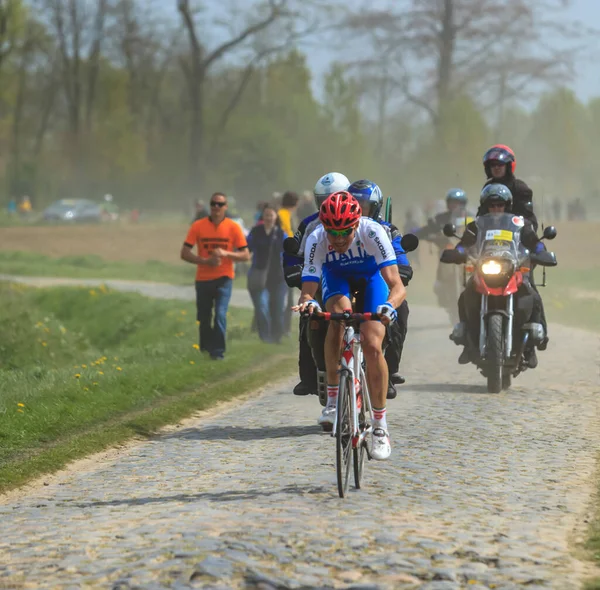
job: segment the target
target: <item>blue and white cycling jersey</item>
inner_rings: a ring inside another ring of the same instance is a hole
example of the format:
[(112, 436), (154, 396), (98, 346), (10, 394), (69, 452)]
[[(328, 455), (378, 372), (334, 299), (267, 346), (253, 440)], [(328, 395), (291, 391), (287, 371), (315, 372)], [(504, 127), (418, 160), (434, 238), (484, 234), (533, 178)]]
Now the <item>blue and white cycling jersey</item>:
[(304, 263), (302, 275), (302, 282), (310, 281), (319, 282), (324, 271), (338, 276), (350, 278), (371, 276), (378, 272), (383, 267), (397, 264), (396, 254), (385, 228), (377, 222), (363, 216), (360, 221), (353, 240), (347, 252), (341, 254), (335, 251), (329, 243), (325, 230), (322, 226), (317, 227), (307, 238), (304, 253)]

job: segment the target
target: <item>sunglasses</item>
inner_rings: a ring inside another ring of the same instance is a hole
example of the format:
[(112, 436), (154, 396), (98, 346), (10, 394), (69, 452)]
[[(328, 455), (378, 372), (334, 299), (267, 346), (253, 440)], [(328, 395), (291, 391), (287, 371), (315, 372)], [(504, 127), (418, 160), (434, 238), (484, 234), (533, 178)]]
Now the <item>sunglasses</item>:
[(211, 201), (210, 204), (211, 207), (217, 207), (221, 208), (225, 206), (226, 206), (227, 203), (225, 202), (219, 202)]
[(354, 230), (354, 227), (342, 230), (326, 229), (326, 232), (331, 235), (335, 237), (347, 237), (351, 235), (351, 234)]

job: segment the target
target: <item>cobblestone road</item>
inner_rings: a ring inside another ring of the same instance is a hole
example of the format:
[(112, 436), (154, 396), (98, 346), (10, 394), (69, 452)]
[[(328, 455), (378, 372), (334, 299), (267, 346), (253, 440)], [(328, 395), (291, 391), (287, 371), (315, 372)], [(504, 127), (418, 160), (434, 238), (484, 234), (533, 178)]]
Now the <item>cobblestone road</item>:
[(553, 325), (550, 344), (536, 371), (520, 376), (511, 392), (491, 396), (473, 367), (457, 366), (458, 349), (449, 341), (442, 311), (413, 308), (404, 371), (409, 380), (389, 407), (393, 452), (390, 462), (365, 464), (365, 488), (339, 500), (335, 485), (333, 438), (321, 433), (315, 422), (321, 408), (315, 399), (291, 396), (291, 380), (248, 401), (194, 421), (147, 442), (133, 444), (126, 451), (94, 459), (53, 479), (49, 483), (0, 500), (0, 588), (216, 588), (418, 588), (422, 590), (543, 588), (576, 589), (590, 568), (576, 559), (573, 548), (581, 533), (593, 488), (596, 455), (600, 444), (598, 404), (600, 343), (597, 335)]

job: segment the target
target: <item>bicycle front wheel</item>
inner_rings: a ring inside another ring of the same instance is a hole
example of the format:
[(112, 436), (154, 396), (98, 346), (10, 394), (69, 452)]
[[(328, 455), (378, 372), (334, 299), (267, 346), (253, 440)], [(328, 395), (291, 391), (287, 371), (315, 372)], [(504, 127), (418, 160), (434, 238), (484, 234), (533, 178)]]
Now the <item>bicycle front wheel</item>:
[[(366, 450), (365, 447), (365, 441), (356, 443), (358, 444), (352, 448), (353, 453), (354, 479), (356, 488), (360, 489)], [(362, 434), (367, 428), (366, 414), (364, 404), (366, 404), (359, 393), (360, 405), (360, 409), (358, 409), (359, 432)]]
[(337, 480), (339, 496), (343, 498), (347, 493), (349, 481), (350, 469), (352, 454), (352, 434), (353, 430), (352, 415), (352, 385), (350, 375), (344, 371), (340, 376), (339, 390), (337, 404), (336, 427), (336, 466)]

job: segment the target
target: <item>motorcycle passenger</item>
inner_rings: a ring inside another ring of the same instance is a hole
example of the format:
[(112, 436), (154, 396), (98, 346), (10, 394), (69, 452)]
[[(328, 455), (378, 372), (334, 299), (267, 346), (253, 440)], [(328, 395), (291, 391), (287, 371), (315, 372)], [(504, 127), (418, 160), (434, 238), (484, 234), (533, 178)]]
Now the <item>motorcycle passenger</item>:
[[(467, 335), (467, 318), (476, 316), (480, 306), (480, 295), (476, 291), (472, 277), (459, 298), (458, 305), (460, 322), (454, 328), (451, 338), (455, 343), (464, 345), (464, 349), (459, 358), (459, 364), (468, 364), (471, 360), (471, 352)], [(529, 322), (533, 335), (533, 344), (544, 350), (548, 341), (547, 330), (541, 297), (533, 287), (529, 275), (524, 275), (522, 284), (517, 291), (516, 297), (521, 298), (529, 296), (533, 297), (533, 310)], [(501, 184), (491, 184), (484, 187), (480, 197), (480, 211), (482, 215), (503, 213), (512, 211), (513, 199), (511, 192), (507, 187)], [(524, 225), (521, 231), (521, 243), (534, 254), (545, 250), (545, 246), (535, 233), (532, 223), (524, 219)], [(455, 249), (465, 253), (465, 240), (472, 242), (477, 235), (478, 229), (475, 220), (467, 226), (465, 234)], [(537, 364), (537, 355), (533, 346), (528, 346), (524, 353), (525, 360), (530, 368), (535, 368)], [(477, 342), (478, 324), (474, 323), (471, 327), (472, 342)], [(468, 308), (473, 313), (467, 313)]]
[[(513, 202), (512, 211), (517, 215), (521, 216), (530, 221), (533, 226), (534, 231), (538, 231), (538, 221), (533, 211), (533, 193), (531, 189), (523, 180), (517, 179), (514, 175), (516, 167), (516, 158), (512, 149), (506, 145), (500, 144), (496, 144), (487, 150), (483, 157), (483, 164), (487, 179), (483, 188), (492, 184), (501, 184), (507, 187), (510, 191), (513, 197)], [(481, 215), (481, 206), (476, 215)]]
[[(297, 243), (297, 254), (284, 253), (283, 260), (285, 280), (289, 287), (296, 287), (301, 289), (301, 283), (302, 267), (304, 259), (304, 249), (308, 236), (320, 225), (319, 210), (321, 205), (329, 195), (347, 189), (350, 183), (346, 176), (337, 172), (331, 172), (321, 177), (316, 183), (313, 191), (314, 199), (317, 211), (303, 219), (300, 223), (296, 232), (293, 236)], [(302, 396), (317, 393), (317, 370), (313, 358), (313, 354), (308, 338), (308, 323), (300, 317), (299, 342), (299, 359), (298, 363), (300, 380), (293, 390), (293, 394)]]
[[(387, 323), (397, 320), (396, 310), (406, 297), (406, 291), (398, 271), (396, 256), (386, 231), (379, 223), (363, 216), (359, 203), (350, 193), (343, 191), (332, 195), (320, 206), (319, 217), (322, 223), (307, 239), (302, 277), (302, 291), (295, 310), (312, 312), (321, 308), (320, 304), (314, 299), (322, 279), (323, 303), (328, 312), (342, 312), (352, 308), (350, 281), (359, 277), (364, 278), (364, 312), (375, 312), (384, 316), (383, 322), (365, 322), (361, 327), (361, 339), (373, 412), (371, 455), (376, 460), (387, 460), (392, 452), (386, 417), (386, 395), (388, 380), (388, 371), (382, 349)], [(339, 384), (339, 360), (344, 328), (340, 322), (330, 322), (325, 343), (325, 356), (327, 376), (327, 404), (318, 420), (328, 430), (334, 425)]]

